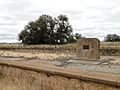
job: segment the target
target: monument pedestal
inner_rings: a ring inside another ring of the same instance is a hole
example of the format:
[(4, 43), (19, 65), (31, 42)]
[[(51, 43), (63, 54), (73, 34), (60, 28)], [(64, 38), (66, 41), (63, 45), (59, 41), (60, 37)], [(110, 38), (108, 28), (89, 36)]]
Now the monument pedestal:
[(100, 59), (100, 41), (96, 38), (81, 38), (83, 39), (79, 39), (78, 42), (77, 49), (78, 47), (77, 52), (77, 58), (80, 59), (85, 59), (89, 60), (94, 59)]

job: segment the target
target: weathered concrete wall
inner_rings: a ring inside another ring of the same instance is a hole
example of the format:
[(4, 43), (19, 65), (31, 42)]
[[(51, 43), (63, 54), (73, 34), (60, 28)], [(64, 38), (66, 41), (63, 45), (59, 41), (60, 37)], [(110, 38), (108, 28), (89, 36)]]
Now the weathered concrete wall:
[(92, 81), (85, 79), (80, 79), (68, 76), (67, 74), (61, 75), (62, 74), (61, 72), (59, 76), (56, 71), (54, 74), (49, 72), (44, 71), (38, 72), (40, 70), (35, 70), (31, 68), (25, 67), (22, 68), (20, 65), (20, 67), (17, 65), (10, 65), (0, 64), (0, 90), (120, 90), (120, 88), (118, 84), (117, 87), (114, 83), (112, 86), (112, 83), (110, 84), (100, 82), (96, 82), (91, 80)]
[(100, 59), (100, 41), (98, 39), (94, 38), (81, 38), (83, 39), (79, 39), (77, 43), (78, 43), (77, 48), (77, 57), (80, 59)]

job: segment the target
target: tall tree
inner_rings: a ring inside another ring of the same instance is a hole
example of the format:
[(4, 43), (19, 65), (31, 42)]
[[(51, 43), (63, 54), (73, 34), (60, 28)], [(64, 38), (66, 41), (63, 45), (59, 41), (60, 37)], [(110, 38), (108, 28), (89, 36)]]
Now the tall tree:
[(29, 24), (25, 26), (24, 29), (24, 31), (23, 29), (19, 35), (19, 40), (22, 40), (22, 43), (26, 44), (30, 44), (33, 43), (33, 44), (37, 43), (36, 40), (35, 41), (37, 34), (36, 36), (37, 24), (33, 21), (32, 21), (28, 23)]
[(19, 40), (21, 40), (23, 44), (61, 44), (68, 43), (69, 38), (71, 38), (70, 34), (71, 36), (72, 34), (72, 28), (68, 21), (68, 20), (67, 16), (63, 15), (58, 16), (58, 17), (53, 19), (51, 16), (47, 15), (41, 15), (37, 20), (29, 22), (28, 25), (25, 26), (24, 30), (22, 30), (19, 34)]
[(68, 17), (65, 15), (59, 15), (55, 20), (57, 24), (56, 27), (56, 38), (58, 43), (63, 44), (68, 42), (68, 38), (69, 40), (71, 33), (72, 35), (72, 30), (73, 30), (71, 25), (69, 24)]
[(53, 18), (51, 16), (47, 15), (43, 15), (41, 16), (35, 21), (29, 22), (28, 25), (25, 26), (24, 30), (20, 32), (19, 36), (19, 40), (21, 40), (23, 44), (52, 44), (54, 42), (53, 35), (54, 37), (53, 33), (54, 35), (54, 30), (55, 22)]
[(40, 32), (38, 36), (39, 36), (41, 41), (43, 41), (40, 43), (45, 44), (51, 44), (55, 42), (54, 37), (54, 32), (55, 22), (53, 18), (51, 16), (47, 15), (42, 15), (42, 17), (41, 15), (37, 21), (36, 19), (36, 22), (41, 32)]

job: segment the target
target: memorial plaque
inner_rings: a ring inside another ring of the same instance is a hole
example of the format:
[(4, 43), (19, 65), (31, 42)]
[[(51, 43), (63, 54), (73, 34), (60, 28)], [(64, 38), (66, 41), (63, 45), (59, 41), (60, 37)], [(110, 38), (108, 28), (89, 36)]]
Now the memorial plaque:
[(84, 49), (89, 49), (89, 45), (83, 45), (83, 49), (86, 50)]
[(79, 39), (77, 43), (79, 43), (77, 45), (79, 46), (76, 46), (80, 48), (77, 48), (77, 55), (78, 59), (89, 59), (87, 60), (94, 59), (100, 59), (100, 41), (98, 39), (94, 38), (81, 38), (83, 39)]

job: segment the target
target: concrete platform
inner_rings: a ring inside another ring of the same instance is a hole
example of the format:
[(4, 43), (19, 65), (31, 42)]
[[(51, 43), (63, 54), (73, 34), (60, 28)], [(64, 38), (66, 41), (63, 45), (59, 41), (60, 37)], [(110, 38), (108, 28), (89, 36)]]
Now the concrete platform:
[(64, 76), (70, 78), (74, 78), (82, 80), (92, 81), (95, 82), (108, 84), (113, 85), (120, 87), (120, 65), (112, 63), (114, 59), (103, 59), (95, 61), (94, 59), (93, 61), (87, 60), (62, 60), (56, 61), (34, 60), (26, 60), (23, 58), (22, 58), (18, 60), (10, 60), (10, 57), (8, 61), (8, 59), (2, 57), (1, 59), (0, 57), (0, 65), (11, 67), (23, 69), (32, 71), (39, 72), (47, 73), (49, 75), (55, 75)]

